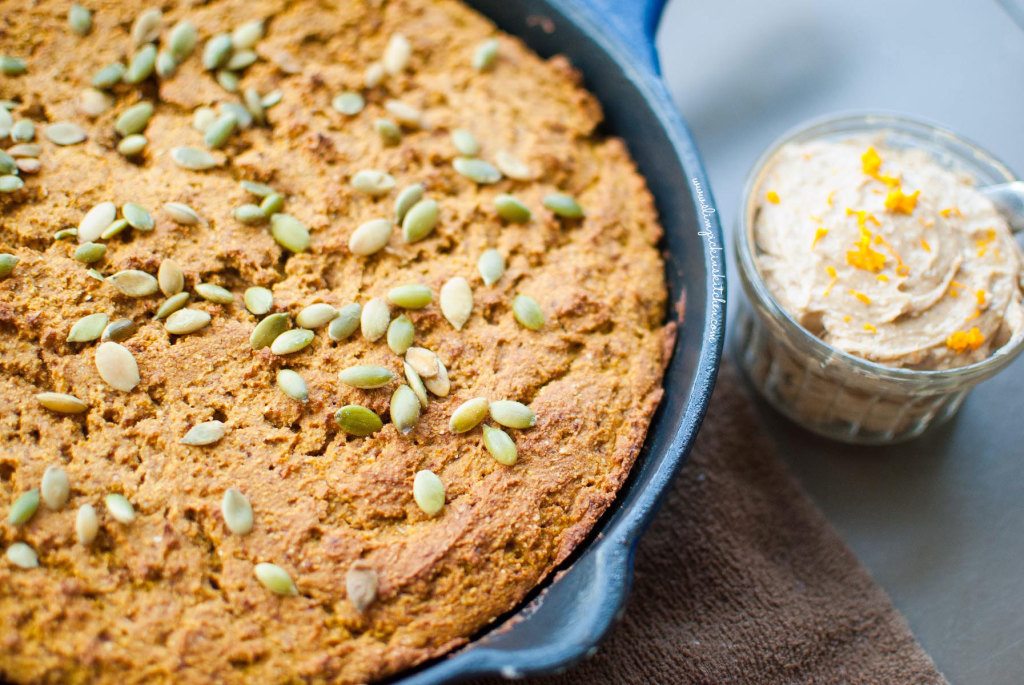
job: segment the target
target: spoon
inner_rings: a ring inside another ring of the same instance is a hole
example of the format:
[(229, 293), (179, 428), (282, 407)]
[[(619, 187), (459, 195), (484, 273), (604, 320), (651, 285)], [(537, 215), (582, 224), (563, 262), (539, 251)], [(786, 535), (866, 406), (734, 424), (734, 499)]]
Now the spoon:
[(1024, 181), (1014, 181), (1008, 183), (989, 186), (980, 189), (983, 194), (991, 200), (997, 209), (1007, 220), (1012, 230), (1018, 233), (1024, 231)]

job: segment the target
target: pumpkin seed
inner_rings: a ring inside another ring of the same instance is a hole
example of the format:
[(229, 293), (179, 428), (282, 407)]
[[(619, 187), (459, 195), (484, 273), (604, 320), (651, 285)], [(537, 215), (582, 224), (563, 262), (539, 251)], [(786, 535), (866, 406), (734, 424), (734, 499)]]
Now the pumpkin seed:
[(532, 216), (530, 209), (524, 204), (512, 195), (502, 194), (495, 197), (495, 205), (497, 213), (501, 218), (514, 223), (524, 223), (530, 220)]
[(152, 44), (147, 44), (137, 51), (130, 61), (122, 79), (125, 83), (132, 84), (137, 84), (142, 82), (149, 78), (154, 72), (157, 53), (156, 47)]
[(505, 176), (514, 180), (525, 181), (533, 180), (534, 175), (532, 169), (525, 163), (507, 151), (499, 151), (495, 156), (495, 163), (498, 168)]
[(184, 20), (179, 22), (170, 30), (168, 44), (171, 55), (180, 63), (190, 56), (194, 49), (198, 39), (198, 33), (196, 28), (190, 21)]
[(328, 324), (328, 323), (338, 316), (338, 312), (332, 305), (325, 303), (314, 303), (302, 309), (296, 317), (296, 324), (301, 328), (316, 329)]
[(406, 70), (410, 62), (412, 51), (411, 45), (407, 39), (402, 34), (395, 34), (391, 36), (383, 54), (381, 62), (387, 75), (395, 76)]
[(388, 244), (393, 228), (392, 223), (386, 219), (375, 219), (362, 224), (353, 231), (348, 243), (350, 251), (354, 254), (362, 256), (369, 256), (381, 250)]
[(386, 75), (384, 67), (380, 62), (373, 62), (364, 70), (364, 84), (366, 88), (375, 88), (381, 84)]
[(202, 56), (202, 64), (204, 69), (211, 71), (223, 66), (229, 58), (233, 48), (232, 37), (226, 33), (222, 33), (213, 36), (205, 44)]
[(306, 329), (299, 328), (285, 331), (278, 336), (271, 344), (270, 350), (273, 354), (281, 356), (296, 353), (306, 348), (313, 340), (315, 335), (313, 331)]
[(164, 209), (174, 222), (180, 225), (187, 226), (193, 226), (201, 223), (201, 218), (196, 211), (187, 205), (175, 202), (170, 202), (164, 204)]
[(110, 340), (117, 342), (121, 342), (131, 337), (137, 329), (135, 322), (131, 319), (123, 318), (111, 322), (105, 327), (101, 335), (101, 340), (105, 341)]
[(246, 49), (239, 49), (235, 45), (235, 50), (227, 61), (224, 66), (228, 71), (240, 71), (246, 69), (257, 61), (258, 57), (256, 52)]
[(484, 424), (483, 429), (483, 442), (486, 449), (498, 463), (507, 466), (511, 466), (516, 463), (518, 455), (516, 446), (513, 439), (501, 430)]
[(233, 215), (235, 219), (244, 224), (250, 225), (260, 223), (266, 220), (266, 215), (263, 211), (260, 206), (251, 203), (247, 203), (237, 207), (233, 211)]
[(417, 397), (422, 408), (427, 408), (429, 404), (429, 400), (426, 388), (422, 380), (419, 375), (407, 362), (403, 362), (403, 367), (406, 379), (409, 386)]
[(425, 238), (431, 234), (437, 225), (439, 211), (437, 201), (430, 199), (425, 199), (418, 202), (410, 208), (403, 219), (402, 226), (404, 240), (408, 243), (416, 242)]
[(96, 72), (92, 78), (91, 83), (94, 87), (105, 90), (113, 87), (122, 81), (127, 69), (123, 63), (119, 62), (114, 62), (102, 68)]
[(78, 144), (86, 140), (87, 136), (86, 132), (81, 127), (74, 123), (70, 122), (58, 122), (47, 126), (44, 132), (46, 138), (56, 145), (61, 146), (68, 146)]
[(413, 497), (418, 507), (428, 516), (432, 517), (437, 515), (443, 510), (445, 503), (445, 487), (440, 478), (430, 470), (421, 470), (415, 474), (413, 485)]
[(223, 114), (207, 128), (204, 134), (204, 141), (206, 145), (212, 149), (217, 149), (223, 147), (234, 132), (238, 123), (236, 117), (230, 113)]
[(398, 196), (395, 203), (395, 222), (400, 225), (408, 211), (423, 198), (425, 190), (424, 186), (420, 183), (416, 183), (405, 188)]
[(114, 127), (116, 132), (122, 136), (128, 136), (134, 134), (142, 133), (147, 126), (153, 114), (154, 110), (153, 104), (147, 101), (142, 101), (126, 109), (117, 119)]
[(208, 301), (224, 305), (234, 303), (234, 297), (232, 293), (224, 287), (211, 283), (197, 283), (194, 288), (196, 294)]
[(466, 401), (461, 404), (455, 409), (450, 418), (449, 427), (452, 433), (458, 434), (470, 431), (482, 422), (487, 415), (489, 403), (486, 397), (477, 397)]
[(337, 95), (332, 99), (331, 104), (332, 108), (336, 111), (347, 116), (354, 116), (360, 113), (365, 107), (365, 100), (359, 93), (347, 91)]
[(85, 243), (78, 246), (73, 254), (76, 260), (86, 264), (90, 264), (102, 259), (106, 251), (106, 245), (98, 243)]
[(59, 510), (68, 502), (70, 491), (70, 483), (69, 478), (65, 470), (59, 466), (49, 466), (44, 472), (41, 482), (40, 491), (41, 499), (49, 510)]
[(252, 20), (236, 27), (231, 36), (233, 47), (238, 50), (250, 50), (264, 37), (264, 22), (261, 20)]
[(86, 273), (89, 277), (101, 282), (105, 280), (105, 278), (102, 273), (97, 270), (92, 268), (86, 270)]
[(24, 542), (14, 542), (6, 549), (6, 556), (9, 562), (18, 567), (24, 569), (33, 569), (38, 567), (38, 556), (34, 549)]
[(393, 352), (399, 355), (404, 355), (413, 342), (415, 334), (415, 329), (411, 320), (404, 313), (390, 323), (387, 333), (387, 343)]
[(176, 335), (186, 335), (196, 332), (209, 325), (212, 316), (206, 311), (197, 309), (187, 308), (185, 309), (180, 309), (169, 314), (165, 323), (165, 330), (169, 333)]
[(280, 90), (275, 90), (264, 95), (261, 99), (261, 104), (264, 109), (271, 109), (282, 101), (283, 97), (283, 92)]
[(13, 125), (10, 135), (11, 139), (16, 143), (29, 142), (33, 140), (35, 136), (35, 125), (31, 120), (25, 119), (21, 119)]
[(308, 228), (299, 220), (289, 214), (278, 213), (271, 216), (271, 233), (277, 243), (286, 249), (294, 253), (301, 253), (310, 247), (310, 236)]
[(366, 437), (382, 429), (383, 423), (379, 416), (368, 408), (358, 405), (347, 405), (336, 411), (335, 420), (339, 427), (348, 434), (358, 437)]
[(137, 203), (133, 202), (127, 202), (122, 206), (121, 211), (123, 216), (130, 226), (141, 231), (151, 231), (155, 227), (155, 223), (149, 212), (143, 207)]
[(263, 214), (268, 217), (278, 213), (283, 209), (285, 200), (283, 195), (276, 193), (272, 193), (264, 198), (259, 207)]
[[(170, 296), (161, 303), (154, 315), (157, 320), (168, 319), (186, 305), (190, 298), (189, 292), (180, 292)], [(188, 320), (187, 317), (177, 317), (176, 321)], [(171, 333), (177, 333), (174, 330), (170, 330)], [(173, 327), (177, 328), (178, 324)]]
[(495, 38), (491, 38), (478, 45), (474, 52), (472, 63), (474, 69), (481, 72), (491, 70), (494, 66), (497, 60), (500, 46), (499, 41)]
[(246, 108), (255, 122), (262, 124), (266, 122), (266, 115), (265, 110), (261, 96), (255, 88), (249, 87), (243, 93), (243, 100)]
[(543, 327), (545, 323), (545, 317), (538, 303), (531, 297), (524, 295), (517, 295), (514, 300), (512, 305), (514, 317), (522, 326), (535, 331)]
[(370, 169), (357, 172), (351, 179), (351, 185), (358, 191), (373, 196), (377, 196), (385, 194), (392, 190), (395, 186), (395, 178), (386, 172)]
[(147, 138), (143, 135), (139, 134), (133, 134), (124, 138), (118, 143), (117, 148), (119, 153), (126, 157), (134, 157), (140, 155), (144, 150), (148, 142)]
[(58, 413), (67, 414), (75, 414), (84, 412), (88, 409), (88, 405), (77, 397), (69, 394), (53, 392), (44, 392), (36, 394), (37, 401), (45, 408)]
[(388, 100), (385, 104), (385, 110), (403, 127), (415, 130), (420, 129), (424, 127), (424, 120), (422, 111), (404, 102), (396, 100)]
[(243, 298), (247, 310), (254, 315), (261, 316), (269, 312), (273, 305), (273, 292), (265, 287), (253, 286), (246, 289)]
[(90, 342), (100, 338), (104, 329), (108, 323), (108, 316), (104, 313), (93, 313), (80, 319), (72, 325), (66, 339), (67, 342)]
[(473, 306), (473, 291), (464, 277), (452, 277), (441, 287), (439, 298), (439, 303), (443, 315), (456, 330), (461, 330), (470, 317)]
[(188, 430), (179, 443), (190, 446), (207, 446), (215, 443), (219, 441), (225, 436), (226, 432), (225, 424), (221, 421), (217, 420), (211, 420), (197, 424)]
[(216, 80), (223, 89), (230, 93), (237, 93), (239, 88), (240, 82), (238, 75), (235, 73), (224, 69), (216, 71)]
[(54, 241), (68, 240), (69, 239), (76, 238), (78, 233), (78, 229), (74, 227), (66, 227), (55, 232), (53, 237)]
[(129, 226), (128, 221), (122, 218), (123, 219), (118, 219), (111, 223), (99, 236), (103, 240), (109, 240), (120, 233)]
[(584, 217), (584, 211), (577, 201), (571, 195), (560, 193), (554, 193), (546, 196), (543, 201), (544, 206), (558, 216), (565, 218), (578, 219)]
[(78, 110), (90, 118), (95, 119), (110, 110), (114, 103), (113, 98), (108, 94), (94, 88), (85, 88), (80, 93), (77, 102), (77, 106)]
[(162, 293), (168, 297), (180, 293), (184, 288), (184, 274), (181, 268), (173, 259), (163, 259), (158, 270), (157, 278), (159, 287)]
[(362, 308), (360, 324), (363, 337), (372, 343), (386, 334), (391, 318), (390, 308), (382, 298), (373, 298)]
[(9, 110), (5, 107), (0, 107), (0, 139), (8, 137), (13, 126), (13, 119)]
[(385, 386), (394, 379), (395, 374), (388, 369), (380, 366), (364, 365), (355, 365), (342, 370), (339, 374), (339, 380), (343, 383), (352, 387), (363, 389), (373, 389)]
[(79, 36), (85, 36), (89, 34), (92, 28), (92, 12), (78, 3), (73, 3), (69, 9), (67, 17), (68, 23), (73, 33)]
[(452, 131), (451, 136), (452, 142), (457, 151), (464, 157), (476, 157), (480, 151), (480, 144), (470, 130), (460, 128)]
[[(26, 174), (35, 174), (39, 172), (41, 168), (41, 164), (40, 160), (33, 158), (20, 158), (16, 160), (17, 167), (20, 172)], [(22, 180), (22, 187), (24, 183)]]
[(15, 500), (10, 509), (8, 519), (9, 524), (13, 526), (18, 526), (26, 523), (36, 514), (40, 500), (40, 493), (38, 489), (32, 489), (23, 493)]
[(117, 390), (129, 392), (141, 382), (137, 363), (131, 352), (125, 347), (116, 342), (108, 341), (100, 344), (97, 348), (95, 354), (95, 365), (100, 376), (107, 384)]
[(447, 397), (450, 392), (451, 385), (447, 370), (442, 361), (438, 360), (438, 371), (435, 376), (422, 379), (426, 389), (436, 396), (441, 397)]
[(81, 545), (88, 545), (94, 541), (99, 531), (99, 520), (95, 508), (90, 504), (84, 504), (77, 510), (75, 525), (76, 538)]
[(221, 510), (227, 527), (233, 534), (244, 535), (250, 533), (253, 527), (253, 510), (248, 498), (236, 488), (228, 488), (223, 495)]
[(331, 321), (328, 327), (328, 336), (334, 341), (338, 342), (346, 339), (352, 335), (359, 326), (362, 307), (357, 303), (351, 303), (339, 309), (337, 317)]
[(144, 297), (156, 293), (158, 289), (157, 279), (143, 271), (131, 269), (120, 271), (110, 276), (108, 280), (122, 293), (131, 297)]
[(257, 579), (266, 589), (275, 594), (283, 596), (298, 596), (298, 591), (290, 575), (282, 568), (274, 564), (264, 562), (256, 564), (254, 568), (254, 574)]
[(453, 166), (457, 173), (479, 184), (492, 184), (501, 180), (502, 176), (500, 171), (494, 166), (486, 161), (475, 158), (457, 157), (453, 162)]
[(0, 279), (8, 277), (13, 271), (15, 267), (20, 260), (17, 256), (7, 253), (0, 253)]
[(225, 114), (229, 113), (235, 116), (239, 129), (246, 129), (251, 127), (253, 123), (253, 116), (245, 106), (237, 102), (222, 102), (218, 108), (219, 114)]
[(422, 347), (410, 347), (406, 352), (405, 357), (405, 361), (418, 373), (421, 378), (426, 379), (431, 378), (437, 375), (439, 371), (439, 357), (432, 351)]
[(287, 313), (279, 312), (280, 313), (271, 314), (260, 321), (254, 328), (250, 338), (250, 343), (253, 350), (258, 350), (270, 346), (279, 336), (290, 328), (290, 321)]
[(402, 139), (402, 132), (399, 126), (391, 120), (386, 118), (377, 118), (374, 123), (374, 129), (385, 146), (394, 146), (399, 144)]
[(489, 409), (491, 418), (497, 423), (510, 428), (523, 429), (533, 427), (536, 423), (536, 415), (529, 407), (519, 402), (508, 400), (499, 400), (491, 402)]
[(303, 402), (308, 401), (308, 387), (305, 381), (301, 375), (295, 371), (290, 369), (282, 369), (277, 372), (276, 381), (279, 388), (290, 398)]
[(251, 194), (261, 198), (264, 198), (273, 194), (276, 192), (274, 188), (266, 184), (248, 180), (242, 180), (239, 185), (246, 191)]
[(8, 155), (15, 158), (22, 157), (36, 158), (39, 157), (42, 151), (40, 145), (36, 143), (21, 143), (11, 147), (6, 151)]
[(505, 271), (505, 260), (503, 255), (496, 249), (488, 249), (482, 254), (478, 260), (477, 266), (485, 285), (489, 286), (500, 280)]
[(389, 410), (393, 424), (401, 433), (406, 434), (412, 431), (419, 419), (421, 406), (418, 397), (410, 387), (403, 384), (398, 387), (392, 395)]
[(11, 155), (4, 151), (0, 150), (0, 173), (9, 174), (16, 174), (18, 173), (16, 160)]
[(355, 562), (346, 573), (346, 595), (357, 612), (364, 613), (376, 598), (378, 587), (378, 576), (376, 571), (366, 566), (364, 562)]
[(392, 304), (407, 309), (421, 309), (427, 306), (433, 302), (433, 294), (430, 288), (421, 284), (406, 284), (390, 289), (387, 295), (387, 300)]
[(210, 107), (202, 106), (194, 109), (191, 124), (194, 129), (205, 134), (205, 131), (216, 121), (217, 113)]
[(124, 495), (117, 493), (111, 493), (106, 496), (104, 501), (107, 509), (111, 516), (118, 522), (125, 525), (131, 524), (135, 520), (136, 516), (134, 508), (128, 499)]
[(171, 153), (172, 160), (180, 167), (189, 170), (200, 171), (209, 169), (217, 165), (217, 161), (215, 157), (207, 151), (192, 147), (186, 146), (172, 148)]
[(24, 187), (24, 181), (17, 176), (11, 175), (0, 176), (0, 192), (4, 192), (7, 193), (17, 191)]
[(131, 28), (130, 35), (133, 45), (137, 47), (153, 41), (158, 38), (161, 26), (163, 15), (159, 8), (150, 8), (140, 13), (136, 18)]
[(160, 79), (168, 79), (177, 71), (178, 64), (174, 57), (168, 52), (164, 51), (160, 51), (157, 55), (155, 66), (155, 72)]

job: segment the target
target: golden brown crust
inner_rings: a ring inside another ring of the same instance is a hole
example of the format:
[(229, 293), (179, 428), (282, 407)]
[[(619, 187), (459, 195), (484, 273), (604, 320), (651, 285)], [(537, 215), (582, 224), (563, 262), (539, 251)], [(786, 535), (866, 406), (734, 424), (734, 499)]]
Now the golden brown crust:
[[(495, 29), (455, 1), (320, 2), (215, 2), (165, 7), (164, 30), (186, 16), (200, 28), (200, 46), (169, 81), (117, 87), (114, 109), (90, 122), (74, 103), (96, 69), (126, 55), (130, 22), (145, 2), (93, 2), (95, 29), (79, 39), (66, 28), (67, 2), (43, 1), (31, 6), (1, 1), (0, 53), (27, 57), (28, 75), (0, 78), (0, 97), (20, 100), (15, 118), (77, 121), (90, 133), (83, 145), (59, 148), (43, 140), (42, 170), (17, 193), (0, 196), (0, 249), (22, 259), (0, 286), (0, 502), (36, 486), (47, 466), (61, 463), (71, 478), (71, 500), (58, 513), (43, 509), (24, 527), (0, 523), (0, 545), (23, 540), (39, 551), (40, 569), (24, 570), (0, 562), (0, 675), (16, 682), (226, 682), (363, 681), (382, 677), (447, 651), (517, 603), (584, 538), (628, 474), (662, 391), (665, 291), (653, 202), (620, 141), (595, 135), (601, 110), (564, 59), (540, 60), (511, 37), (501, 36), (501, 58), (494, 71), (481, 75), (468, 66), (475, 46)], [(400, 283), (423, 282), (436, 292), (452, 276), (464, 276), (474, 289), (474, 314), (459, 333), (432, 306), (412, 313), (418, 343), (439, 353), (453, 379), (451, 396), (433, 399), (412, 434), (403, 438), (390, 423), (371, 438), (345, 438), (332, 419), (341, 405), (361, 402), (385, 417), (393, 385), (369, 392), (341, 385), (336, 372), (355, 363), (381, 364), (401, 374), (400, 357), (358, 335), (334, 344), (322, 329), (309, 349), (287, 358), (250, 350), (248, 339), (256, 319), (243, 308), (240, 294), (251, 284), (273, 287), (276, 309), (295, 314), (310, 302), (363, 303)], [(151, 318), (161, 297), (130, 299), (91, 277), (72, 257), (74, 242), (52, 242), (54, 230), (78, 223), (87, 208), (104, 200), (140, 202), (157, 218), (155, 231), (115, 236), (98, 268), (106, 274), (133, 267), (155, 274), (162, 258), (171, 257), (185, 269), (188, 290), (199, 281), (217, 282), (236, 293), (233, 306), (192, 300), (213, 316), (209, 328), (177, 339)], [(199, 53), (208, 35), (263, 16), (271, 18), (259, 61), (241, 81), (263, 93), (280, 87), (284, 101), (269, 112), (270, 126), (236, 134), (223, 152), (225, 166), (201, 174), (176, 168), (167, 150), (181, 144), (202, 147), (202, 135), (189, 126), (193, 108), (231, 99), (200, 66)], [(421, 181), (442, 208), (436, 234), (410, 246), (395, 235), (386, 251), (365, 259), (348, 253), (348, 236), (363, 221), (392, 214), (394, 193), (377, 200), (353, 192), (347, 180), (364, 167), (389, 170), (402, 186)], [(453, 437), (447, 419), (461, 401), (479, 395), (527, 402), (539, 416), (536, 428), (512, 432), (521, 456), (515, 467), (501, 467), (482, 447), (479, 430)], [(96, 344), (65, 343), (70, 323), (99, 310), (140, 324), (124, 344), (138, 359), (142, 382), (130, 393), (117, 392), (98, 379), (93, 360)], [(261, 227), (240, 224), (230, 212), (251, 199), (237, 184), (241, 178), (265, 181), (287, 195), (286, 210), (312, 228), (311, 251), (288, 257)], [(478, 187), (453, 172), (449, 130), (469, 127), (482, 142), (484, 159), (507, 149), (532, 164), (539, 180)], [(412, 69), (365, 92), (368, 108), (350, 119), (330, 109), (330, 97), (345, 89), (362, 90), (362, 72), (397, 31), (413, 44)], [(133, 164), (114, 152), (113, 121), (132, 102), (158, 97), (144, 160)], [(400, 147), (383, 147), (372, 128), (388, 97), (424, 108), (430, 129), (408, 133)], [(345, 598), (345, 571), (360, 558), (380, 573), (378, 600), (361, 617)], [(412, 502), (412, 478), (419, 469), (432, 469), (447, 484), (447, 507), (431, 520)], [(245, 491), (255, 510), (255, 530), (243, 538), (226, 531), (219, 508), (227, 487)], [(294, 577), (301, 596), (279, 599), (257, 584), (254, 563), (278, 563)], [(33, 395), (46, 389), (73, 393), (91, 405), (81, 416), (64, 417), (40, 408)], [(541, 332), (528, 331), (514, 322), (509, 303), (518, 292), (536, 297), (549, 321)], [(562, 222), (541, 206), (544, 195), (558, 190), (574, 194), (588, 211), (584, 222)], [(213, 447), (187, 447), (178, 442), (192, 424), (216, 418), (227, 422), (227, 436)], [(493, 196), (512, 191), (535, 212), (527, 225), (505, 224), (494, 215)], [(90, 502), (101, 512), (101, 535), (90, 548), (74, 542), (75, 509)], [(508, 256), (508, 272), (495, 286), (484, 287), (475, 264), (481, 252), (495, 246)], [(311, 390), (305, 406), (281, 394), (273, 382), (279, 368), (300, 370)], [(132, 525), (117, 524), (102, 509), (107, 492), (124, 492), (139, 513)], [(195, 227), (176, 226), (160, 208), (170, 200), (190, 204), (210, 223)], [(302, 67), (292, 76), (275, 66), (284, 53)]]

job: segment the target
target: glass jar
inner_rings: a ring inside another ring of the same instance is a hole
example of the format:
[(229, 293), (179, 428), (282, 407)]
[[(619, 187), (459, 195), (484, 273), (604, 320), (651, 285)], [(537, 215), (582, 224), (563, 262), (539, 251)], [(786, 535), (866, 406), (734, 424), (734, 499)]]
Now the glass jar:
[(757, 199), (763, 195), (760, 182), (782, 145), (819, 140), (838, 140), (868, 134), (878, 137), (889, 147), (923, 149), (948, 168), (971, 175), (979, 187), (1013, 181), (1016, 176), (1002, 163), (972, 143), (947, 130), (925, 122), (892, 115), (871, 113), (839, 116), (816, 120), (782, 136), (758, 159), (747, 180), (734, 237), (740, 278), (747, 300), (741, 299), (737, 314), (738, 329), (733, 338), (735, 355), (742, 370), (765, 399), (783, 414), (815, 433), (845, 442), (865, 444), (886, 444), (910, 439), (954, 415), (972, 387), (1003, 369), (1024, 349), (1024, 335), (1017, 334), (985, 360), (957, 368), (937, 370), (918, 370), (886, 366), (837, 350), (801, 326), (774, 298), (758, 269), (753, 229)]

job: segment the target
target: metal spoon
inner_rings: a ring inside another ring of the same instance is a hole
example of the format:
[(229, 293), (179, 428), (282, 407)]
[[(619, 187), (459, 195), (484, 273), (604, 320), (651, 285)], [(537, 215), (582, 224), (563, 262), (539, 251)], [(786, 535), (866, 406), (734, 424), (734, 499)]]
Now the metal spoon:
[(993, 202), (997, 209), (1007, 220), (1012, 230), (1017, 233), (1024, 231), (1024, 181), (1014, 181), (1009, 183), (999, 184), (981, 188), (981, 192)]

